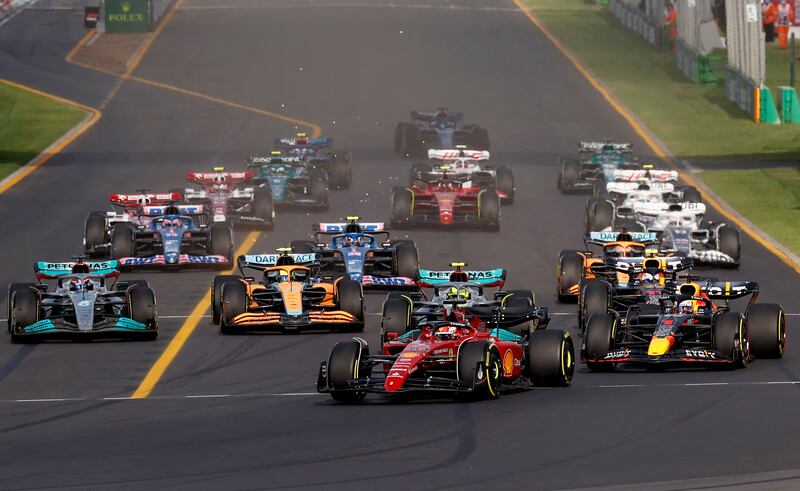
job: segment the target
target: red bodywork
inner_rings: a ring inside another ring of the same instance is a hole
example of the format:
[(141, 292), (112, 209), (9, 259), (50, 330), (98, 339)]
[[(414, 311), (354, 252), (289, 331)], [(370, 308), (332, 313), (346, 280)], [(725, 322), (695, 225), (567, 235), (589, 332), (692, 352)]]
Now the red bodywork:
[(216, 171), (214, 172), (193, 172), (187, 173), (186, 178), (188, 182), (192, 182), (200, 185), (205, 192), (214, 216), (223, 216), (227, 215), (228, 207), (228, 200), (232, 197), (234, 190), (241, 184), (253, 178), (253, 173), (248, 171), (244, 172), (230, 172)]
[(122, 206), (126, 214), (128, 215), (132, 222), (141, 225), (148, 225), (153, 218), (147, 215), (146, 208), (154, 206), (163, 206), (173, 202), (177, 202), (181, 200), (181, 193), (144, 193), (142, 194), (113, 194), (109, 195), (109, 202), (113, 205)]
[(449, 225), (453, 223), (455, 217), (467, 215), (478, 216), (478, 195), (482, 192), (481, 188), (464, 186), (469, 182), (463, 184), (457, 181), (444, 180), (430, 183), (416, 182), (410, 188), (414, 195), (414, 214), (422, 214), (429, 215), (438, 214), (439, 223), (443, 225)]

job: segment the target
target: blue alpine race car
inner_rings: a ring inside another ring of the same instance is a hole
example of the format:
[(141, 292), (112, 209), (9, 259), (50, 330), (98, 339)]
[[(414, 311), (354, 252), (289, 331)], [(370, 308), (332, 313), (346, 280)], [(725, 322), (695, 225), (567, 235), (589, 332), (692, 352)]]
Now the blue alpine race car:
[(401, 155), (413, 158), (427, 158), (427, 152), (431, 149), (452, 149), (462, 145), (473, 150), (490, 150), (490, 145), (488, 131), (474, 124), (463, 125), (463, 112), (450, 112), (445, 108), (440, 108), (434, 112), (426, 112), (412, 111), (411, 116), (412, 123), (403, 122), (397, 124), (394, 133), (394, 146), (395, 152)]
[(254, 174), (254, 185), (259, 186), (269, 186), (274, 204), (278, 207), (303, 207), (323, 209), (328, 209), (328, 175), (324, 170), (315, 168), (307, 163), (303, 157), (295, 156), (288, 156), (279, 151), (273, 151), (270, 155), (265, 157), (256, 156), (248, 158), (248, 169)]
[(389, 234), (383, 223), (371, 223), (359, 222), (360, 218), (355, 216), (349, 216), (346, 223), (321, 223), (315, 226), (314, 241), (302, 240), (292, 241), (291, 246), (294, 253), (316, 253), (320, 261), (320, 277), (334, 278), (346, 276), (362, 284), (363, 288), (400, 289), (416, 289), (419, 270), (418, 252), (415, 243), (409, 240), (389, 240)]
[(305, 133), (298, 133), (293, 137), (275, 139), (274, 147), (284, 151), (291, 157), (299, 157), (312, 168), (326, 171), (330, 185), (337, 189), (344, 189), (349, 188), (351, 181), (351, 167), (352, 157), (349, 150), (333, 151), (333, 137), (310, 137)]
[(642, 168), (642, 164), (634, 159), (632, 151), (633, 147), (631, 143), (620, 143), (608, 140), (601, 142), (579, 142), (578, 146), (579, 158), (561, 158), (559, 164), (558, 186), (559, 190), (565, 193), (574, 192), (595, 192), (595, 188), (604, 190), (606, 183), (614, 179), (614, 171), (620, 169), (637, 169)]

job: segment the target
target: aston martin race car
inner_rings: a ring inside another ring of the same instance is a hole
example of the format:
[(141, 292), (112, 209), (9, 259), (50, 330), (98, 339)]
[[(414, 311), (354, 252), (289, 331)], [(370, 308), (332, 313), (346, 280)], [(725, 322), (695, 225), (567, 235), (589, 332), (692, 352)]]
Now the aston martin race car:
[(561, 158), (559, 162), (558, 187), (563, 193), (574, 192), (589, 192), (593, 193), (596, 187), (612, 180), (614, 171), (618, 169), (641, 169), (641, 164), (634, 160), (632, 152), (633, 146), (629, 143), (619, 143), (608, 140), (603, 142), (579, 142), (578, 147), (579, 158)]
[(105, 257), (109, 255), (111, 246), (111, 235), (116, 224), (129, 224), (135, 227), (142, 226), (148, 226), (156, 215), (151, 213), (153, 207), (160, 208), (173, 202), (179, 202), (181, 198), (181, 193), (151, 193), (147, 190), (141, 190), (135, 194), (111, 194), (108, 199), (112, 207), (112, 211), (93, 211), (86, 217), (84, 235), (84, 252), (91, 257)]
[(401, 155), (413, 158), (425, 158), (429, 149), (451, 149), (463, 144), (469, 148), (481, 150), (490, 150), (489, 136), (487, 130), (474, 124), (463, 125), (463, 112), (450, 112), (445, 108), (439, 108), (436, 112), (424, 112), (412, 111), (411, 116), (412, 123), (398, 123), (394, 132), (394, 146), (395, 152)]
[(500, 197), (496, 189), (477, 187), (468, 176), (462, 176), (451, 172), (443, 165), (434, 173), (425, 173), (407, 188), (397, 187), (393, 189), (391, 199), (391, 223), (394, 228), (401, 228), (415, 226), (472, 226), (494, 231), (500, 228)]
[(231, 263), (233, 252), (233, 235), (230, 225), (224, 222), (207, 224), (208, 218), (201, 205), (168, 205), (163, 207), (149, 206), (145, 210), (151, 219), (147, 226), (141, 225), (135, 228), (132, 224), (122, 223), (114, 226), (111, 236), (111, 254), (113, 258), (118, 259), (121, 269), (146, 268), (203, 266), (208, 267), (224, 267)]
[[(612, 370), (619, 364), (678, 366), (688, 365), (723, 368), (741, 368), (754, 358), (781, 358), (786, 346), (786, 332), (785, 315), (780, 305), (754, 303), (760, 290), (757, 283), (744, 281), (730, 282), (708, 280), (701, 282), (689, 282), (680, 285), (657, 305), (635, 304), (622, 313), (595, 314), (589, 319), (581, 351), (581, 358), (590, 370)], [(727, 302), (747, 296), (751, 296), (744, 314), (731, 311)]]
[(570, 384), (574, 371), (574, 351), (571, 335), (565, 330), (541, 330), (527, 331), (524, 336), (510, 335), (499, 329), (491, 329), (479, 321), (464, 323), (449, 321), (431, 321), (420, 325), (414, 334), (387, 339), (381, 346), (380, 354), (371, 355), (367, 342), (360, 338), (337, 343), (326, 361), (321, 362), (316, 389), (322, 393), (329, 393), (337, 402), (354, 403), (362, 401), (367, 393), (396, 394), (421, 394), (456, 397), (469, 396), (474, 399), (491, 399), (499, 397), (504, 390), (517, 390), (538, 387), (562, 387)]
[(377, 289), (416, 289), (418, 274), (418, 253), (415, 243), (410, 240), (389, 240), (389, 233), (382, 222), (368, 223), (360, 222), (360, 217), (348, 216), (345, 223), (320, 223), (315, 226), (314, 241), (304, 240), (295, 240), (291, 242), (292, 251), (296, 253), (315, 253), (319, 261), (320, 270), (319, 275), (323, 278), (332, 280), (341, 277), (347, 277), (360, 283), (364, 288)]
[(273, 201), (278, 206), (312, 208), (325, 210), (328, 206), (328, 174), (323, 170), (317, 169), (305, 162), (303, 157), (295, 156), (291, 157), (274, 150), (269, 156), (258, 156), (250, 157), (248, 161), (248, 169), (254, 174), (256, 185), (270, 189)]
[[(447, 320), (467, 324), (482, 323), (489, 327), (501, 329), (520, 336), (527, 330), (544, 329), (549, 322), (548, 309), (536, 305), (534, 294), (529, 290), (503, 290), (506, 274), (504, 269), (465, 271), (466, 263), (453, 262), (451, 271), (420, 270), (420, 287), (434, 289), (430, 299), (420, 291), (389, 294), (383, 305), (381, 318), (382, 338), (405, 335), (426, 322)], [(485, 290), (489, 288), (498, 288), (491, 297)]]
[[(104, 337), (150, 340), (157, 338), (158, 326), (155, 293), (145, 280), (116, 281), (119, 274), (118, 262), (114, 260), (85, 262), (80, 258), (77, 262), (56, 262), (40, 261), (35, 263), (34, 268), (37, 283), (11, 283), (8, 288), (8, 327), (12, 342), (28, 342), (55, 338), (84, 339)], [(45, 281), (54, 280), (56, 285), (52, 288)]]
[(305, 133), (297, 133), (294, 137), (282, 138), (277, 139), (274, 144), (275, 148), (285, 151), (288, 156), (300, 157), (308, 164), (314, 168), (324, 170), (327, 174), (330, 185), (337, 189), (345, 189), (349, 188), (351, 181), (352, 156), (349, 150), (333, 151), (333, 137), (310, 137)]
[[(358, 282), (347, 278), (340, 278), (330, 283), (321, 281), (318, 275), (319, 266), (315, 254), (291, 254), (289, 249), (281, 249), (278, 254), (252, 255), (238, 256), (237, 263), (242, 276), (222, 275), (214, 278), (212, 284), (212, 320), (218, 319), (222, 334), (240, 333), (250, 330), (274, 330), (291, 331), (325, 329), (363, 331), (365, 318), (362, 287)], [(262, 273), (262, 280), (246, 277), (245, 270), (254, 270)]]
[(433, 149), (428, 151), (429, 162), (421, 162), (413, 164), (410, 170), (410, 179), (411, 183), (426, 176), (440, 174), (444, 172), (468, 178), (474, 187), (487, 188), (495, 188), (503, 203), (509, 204), (513, 203), (515, 188), (513, 172), (504, 165), (496, 165), (488, 163), (491, 154), (484, 150), (469, 150), (464, 146), (458, 146), (454, 149), (442, 150)]
[(223, 167), (215, 167), (212, 172), (191, 172), (186, 175), (187, 182), (199, 185), (201, 189), (189, 188), (180, 191), (186, 203), (200, 205), (211, 214), (213, 222), (228, 222), (234, 225), (246, 225), (267, 228), (273, 225), (275, 214), (273, 204), (272, 194), (269, 187), (255, 185), (252, 172), (226, 172)]

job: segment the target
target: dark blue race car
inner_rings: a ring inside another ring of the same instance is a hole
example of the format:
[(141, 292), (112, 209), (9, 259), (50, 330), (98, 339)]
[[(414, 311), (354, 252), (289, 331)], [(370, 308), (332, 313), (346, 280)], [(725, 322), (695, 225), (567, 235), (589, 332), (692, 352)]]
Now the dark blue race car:
[(431, 149), (452, 149), (462, 145), (473, 150), (490, 150), (488, 131), (474, 124), (463, 125), (463, 112), (450, 112), (445, 108), (440, 108), (434, 112), (426, 112), (412, 111), (411, 116), (412, 123), (397, 123), (394, 134), (394, 146), (395, 152), (407, 157), (416, 158), (427, 158), (427, 152)]
[(632, 156), (633, 147), (631, 143), (623, 143), (608, 140), (601, 142), (579, 142), (578, 147), (579, 158), (561, 158), (559, 164), (558, 186), (560, 191), (565, 193), (576, 192), (595, 192), (595, 189), (604, 190), (606, 182), (613, 180), (614, 171), (618, 169), (637, 169), (642, 168), (642, 164)]
[(338, 151), (333, 151), (333, 137), (310, 137), (305, 133), (297, 133), (294, 137), (280, 138), (274, 141), (275, 148), (282, 150), (288, 155), (294, 157), (300, 157), (304, 162), (312, 167), (326, 172), (331, 186), (336, 189), (344, 189), (349, 188), (351, 181), (351, 167), (352, 157), (350, 151), (346, 150)]
[(254, 174), (254, 185), (259, 186), (266, 186), (270, 187), (273, 203), (278, 207), (302, 207), (322, 209), (328, 209), (328, 175), (324, 170), (315, 168), (307, 163), (303, 157), (295, 156), (288, 156), (279, 151), (274, 151), (267, 157), (251, 157), (248, 161), (248, 169)]
[(291, 246), (294, 253), (316, 253), (320, 259), (320, 276), (334, 278), (346, 276), (361, 283), (364, 288), (399, 289), (416, 289), (419, 272), (418, 252), (415, 243), (409, 240), (389, 240), (389, 234), (383, 223), (359, 223), (359, 217), (349, 216), (346, 223), (321, 223), (315, 226), (314, 241), (302, 240), (292, 241)]

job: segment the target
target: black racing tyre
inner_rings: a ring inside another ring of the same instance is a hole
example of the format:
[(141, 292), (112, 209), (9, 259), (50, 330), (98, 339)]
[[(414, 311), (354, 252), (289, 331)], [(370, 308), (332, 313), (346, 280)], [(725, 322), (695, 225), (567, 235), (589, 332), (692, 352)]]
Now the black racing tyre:
[(402, 133), (401, 151), (399, 152), (404, 156), (412, 158), (427, 158), (427, 155), (421, 155), (423, 152), (421, 143), (418, 129), (414, 126), (409, 124), (404, 129)]
[(330, 185), (337, 189), (341, 190), (349, 188), (351, 181), (351, 166), (350, 161), (344, 153), (337, 153), (331, 156), (328, 166), (328, 174)]
[(562, 192), (566, 192), (570, 190), (570, 188), (576, 184), (580, 178), (581, 170), (581, 164), (579, 160), (570, 158), (563, 158), (560, 163), (560, 166), (558, 178), (558, 187)]
[(592, 204), (588, 210), (587, 221), (587, 232), (596, 231), (602, 231), (611, 227), (613, 227), (614, 219), (614, 208), (613, 204), (605, 200), (597, 200)]
[(98, 211), (90, 213), (87, 217), (85, 223), (84, 245), (87, 252), (91, 252), (97, 247), (106, 244), (108, 240), (106, 225), (106, 217), (104, 212)]
[(506, 196), (502, 199), (502, 203), (507, 204), (513, 204), (515, 189), (515, 183), (513, 174), (511, 170), (504, 166), (502, 166), (496, 169), (496, 184), (497, 190)]
[[(585, 360), (601, 360), (613, 350), (615, 346), (615, 339), (617, 323), (617, 319), (613, 316), (609, 314), (594, 314), (589, 320), (585, 330), (584, 340), (585, 346), (585, 350), (583, 356)], [(615, 367), (616, 363), (610, 363), (586, 361), (587, 367), (593, 371), (612, 371)]]
[(474, 133), (472, 141), (473, 141), (473, 149), (480, 150), (484, 150), (488, 151), (491, 150), (490, 145), (490, 141), (489, 137), (488, 130), (484, 128), (477, 128)]
[(749, 351), (747, 334), (743, 320), (740, 314), (732, 312), (726, 312), (716, 317), (712, 329), (713, 349), (734, 360), (733, 368), (741, 368), (745, 367), (748, 360)]
[(405, 132), (410, 125), (409, 123), (398, 123), (395, 128), (394, 133), (394, 149), (395, 153), (402, 154), (404, 153), (403, 148), (403, 144), (405, 136)]
[(419, 262), (418, 251), (415, 245), (405, 243), (397, 246), (394, 251), (393, 264), (393, 272), (399, 277), (415, 279), (419, 276)]
[(500, 224), (500, 198), (495, 189), (488, 189), (479, 193), (478, 198), (478, 216), (481, 226), (485, 229), (493, 231), (499, 230)]
[(267, 227), (272, 224), (274, 217), (274, 204), (271, 189), (267, 186), (263, 186), (255, 188), (253, 198), (253, 212), (255, 217), (264, 221)]
[(135, 285), (127, 289), (126, 294), (128, 305), (128, 313), (131, 319), (145, 325), (149, 331), (152, 331), (152, 339), (156, 338), (158, 325), (157, 320), (157, 310), (155, 294), (151, 288), (140, 285)]
[(327, 176), (324, 171), (316, 170), (311, 173), (309, 177), (310, 181), (309, 186), (309, 195), (315, 202), (321, 206), (326, 207), (328, 206), (328, 198), (329, 190)]
[(144, 280), (132, 279), (134, 280), (125, 280), (126, 286), (125, 292), (126, 291), (134, 287), (140, 287), (151, 288), (149, 282), (150, 281)]
[[(535, 296), (531, 290), (509, 290), (503, 299), (501, 305), (501, 312), (505, 315), (507, 319), (516, 317), (521, 318), (530, 314), (531, 309), (535, 307)], [(529, 333), (534, 331), (538, 326), (538, 320), (529, 320), (528, 322), (507, 326), (506, 329), (514, 334), (525, 337)]]
[(386, 334), (393, 333), (398, 335), (402, 335), (409, 331), (411, 327), (411, 315), (413, 302), (408, 297), (398, 296), (388, 297), (384, 302), (382, 307), (381, 322), (382, 332), (381, 336), (382, 340)]
[(722, 253), (727, 255), (734, 259), (734, 263), (723, 264), (720, 266), (727, 268), (735, 268), (739, 266), (741, 250), (740, 235), (737, 229), (728, 225), (723, 225), (718, 229), (717, 240), (717, 250)]
[(700, 191), (694, 187), (690, 186), (683, 189), (682, 197), (681, 201), (685, 202), (696, 203), (702, 203), (702, 197)]
[(8, 331), (12, 333), (12, 300), (16, 292), (22, 290), (29, 290), (36, 287), (36, 283), (11, 283), (8, 288), (7, 303), (7, 317)]
[(337, 342), (331, 352), (327, 366), (328, 385), (331, 389), (331, 397), (338, 402), (345, 403), (354, 403), (362, 401), (366, 395), (364, 391), (336, 390), (347, 388), (352, 380), (369, 375), (369, 367), (361, 362), (369, 357), (368, 347), (355, 340)]
[(532, 333), (527, 348), (527, 373), (534, 385), (540, 387), (564, 387), (569, 385), (574, 375), (575, 363), (574, 347), (571, 335), (565, 330), (544, 329)]
[(584, 264), (584, 258), (576, 252), (572, 251), (563, 251), (559, 256), (557, 266), (557, 295), (558, 301), (562, 303), (574, 302), (578, 299), (578, 294), (569, 292), (573, 286), (579, 286), (581, 280), (583, 276)]
[(611, 294), (609, 285), (601, 280), (588, 279), (581, 282), (578, 304), (578, 319), (580, 330), (584, 333), (587, 323), (593, 314), (604, 314), (608, 313), (611, 303)]
[(525, 290), (519, 289), (517, 290), (509, 290), (503, 300), (502, 307), (506, 309), (514, 309), (529, 308), (535, 306), (535, 294), (530, 290)]
[(290, 244), (291, 249), (293, 254), (304, 254), (311, 253), (315, 252), (316, 248), (316, 244), (312, 241), (306, 240), (292, 240)]
[(246, 284), (240, 282), (223, 283), (221, 290), (221, 301), (222, 309), (220, 323), (220, 332), (223, 334), (229, 334), (235, 332), (235, 328), (233, 326), (233, 322), (236, 317), (247, 312), (247, 308), (249, 300)]
[(391, 208), (391, 221), (392, 225), (399, 227), (409, 226), (414, 212), (413, 208), (414, 196), (412, 190), (405, 188), (395, 188), (392, 193)]
[(409, 177), (411, 181), (421, 178), (423, 174), (431, 172), (433, 168), (430, 163), (424, 162), (413, 163), (409, 172)]
[(18, 334), (23, 327), (29, 326), (35, 323), (39, 320), (40, 308), (39, 295), (34, 289), (22, 287), (22, 284), (15, 284), (18, 285), (10, 297), (9, 310), (9, 329), (11, 333), (12, 342), (24, 342), (27, 338)]
[(121, 258), (134, 256), (135, 236), (135, 230), (130, 224), (121, 223), (113, 226), (111, 234), (111, 257), (114, 259), (121, 259)]
[(757, 358), (781, 358), (785, 350), (787, 338), (785, 314), (781, 306), (776, 304), (757, 304), (749, 307), (746, 313), (747, 331), (749, 335), (751, 353)]
[(222, 290), (224, 285), (232, 283), (241, 283), (241, 277), (237, 275), (217, 275), (212, 279), (211, 296), (211, 306), (212, 324), (219, 324), (222, 312)]
[(348, 278), (342, 278), (336, 284), (336, 302), (340, 309), (351, 314), (355, 317), (355, 323), (360, 324), (361, 328), (357, 330), (363, 330), (364, 318), (365, 318), (364, 311), (363, 291), (360, 283)]
[(487, 341), (466, 341), (460, 345), (457, 357), (457, 378), (461, 383), (474, 388), (472, 395), (477, 399), (493, 399), (499, 397), (502, 374), (502, 369), (499, 351), (495, 344)]
[(209, 235), (210, 249), (212, 254), (224, 256), (229, 261), (233, 261), (234, 248), (233, 241), (233, 236), (231, 228), (228, 223), (214, 223), (209, 228)]

